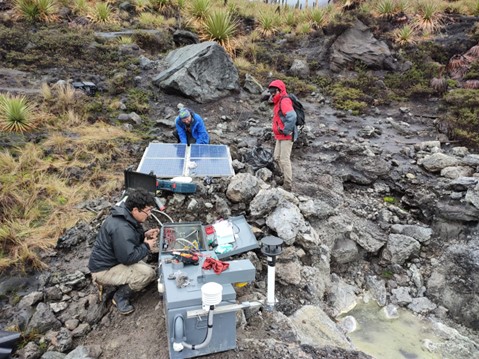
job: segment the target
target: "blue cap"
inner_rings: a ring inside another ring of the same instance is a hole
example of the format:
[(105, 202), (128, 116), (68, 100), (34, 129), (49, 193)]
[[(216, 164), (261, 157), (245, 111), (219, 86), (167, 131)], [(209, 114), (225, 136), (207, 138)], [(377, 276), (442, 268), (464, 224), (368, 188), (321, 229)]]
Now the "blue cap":
[(183, 108), (181, 110), (180, 108), (179, 114), (179, 118), (182, 119), (189, 117), (191, 115), (189, 111), (187, 109)]

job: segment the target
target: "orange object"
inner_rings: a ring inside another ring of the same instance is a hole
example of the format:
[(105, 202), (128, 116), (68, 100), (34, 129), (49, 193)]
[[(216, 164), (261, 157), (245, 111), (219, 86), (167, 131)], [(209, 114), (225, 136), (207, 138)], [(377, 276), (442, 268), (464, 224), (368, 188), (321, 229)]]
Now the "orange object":
[(229, 263), (214, 259), (214, 258), (209, 257), (207, 258), (206, 258), (202, 266), (202, 269), (207, 269), (205, 270), (213, 269), (216, 274), (220, 274), (221, 273), (225, 270), (229, 268)]

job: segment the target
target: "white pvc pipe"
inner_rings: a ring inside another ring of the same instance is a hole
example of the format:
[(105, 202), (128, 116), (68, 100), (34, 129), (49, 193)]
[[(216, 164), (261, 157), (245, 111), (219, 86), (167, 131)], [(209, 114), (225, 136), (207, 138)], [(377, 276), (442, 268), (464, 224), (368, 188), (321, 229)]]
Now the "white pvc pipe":
[[(273, 266), (268, 265), (268, 269), (267, 290), (267, 305), (273, 307), (274, 307), (275, 303), (275, 267)], [(272, 260), (274, 259), (270, 257), (267, 258), (267, 259), (269, 264)]]

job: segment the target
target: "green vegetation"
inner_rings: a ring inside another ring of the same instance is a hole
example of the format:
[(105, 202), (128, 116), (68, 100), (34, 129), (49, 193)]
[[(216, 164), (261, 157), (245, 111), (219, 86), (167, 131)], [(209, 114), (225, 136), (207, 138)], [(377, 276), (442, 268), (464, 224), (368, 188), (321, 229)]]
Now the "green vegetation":
[(383, 198), (383, 200), (384, 202), (394, 204), (396, 201), (395, 197), (387, 196)]
[(34, 22), (38, 21), (47, 22), (55, 20), (56, 16), (54, 15), (58, 12), (57, 6), (54, 0), (15, 0), (14, 5), (17, 12), (19, 16), (29, 21)]
[(229, 12), (220, 11), (216, 11), (209, 15), (208, 15), (204, 22), (203, 29), (204, 34), (203, 38), (207, 40), (213, 40), (217, 42), (224, 47), (227, 51), (231, 53), (233, 49), (231, 42), (232, 39), (237, 27), (237, 23), (233, 19)]
[(0, 94), (0, 130), (6, 132), (25, 132), (31, 128), (32, 116), (33, 109), (24, 96), (13, 96)]
[(445, 120), (448, 125), (451, 136), (462, 140), (470, 145), (479, 146), (479, 134), (477, 129), (479, 128), (479, 90), (473, 89), (456, 89), (446, 94), (444, 98), (447, 105), (447, 112)]

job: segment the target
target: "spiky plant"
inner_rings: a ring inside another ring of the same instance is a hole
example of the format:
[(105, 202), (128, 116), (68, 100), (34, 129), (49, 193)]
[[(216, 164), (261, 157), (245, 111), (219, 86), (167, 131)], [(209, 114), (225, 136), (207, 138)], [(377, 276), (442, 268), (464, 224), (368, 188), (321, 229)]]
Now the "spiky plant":
[(4, 132), (26, 132), (32, 128), (32, 122), (33, 108), (24, 96), (7, 95), (0, 95), (0, 130)]
[(285, 16), (284, 19), (285, 24), (292, 27), (296, 26), (296, 25), (298, 22), (298, 17), (296, 12), (294, 11), (288, 11)]
[(277, 32), (277, 26), (279, 18), (276, 14), (269, 12), (264, 12), (260, 13), (257, 19), (259, 26), (259, 31), (260, 31), (262, 35), (266, 37), (271, 36)]
[(298, 35), (305, 35), (310, 33), (311, 31), (311, 26), (310, 22), (306, 21), (303, 21), (297, 25), (295, 30)]
[(214, 11), (213, 13), (207, 16), (203, 23), (203, 38), (209, 40), (213, 40), (217, 42), (222, 46), (230, 53), (232, 53), (233, 49), (231, 45), (231, 40), (237, 28), (237, 24), (234, 20), (229, 12), (221, 11)]
[(111, 7), (107, 2), (97, 2), (94, 6), (89, 9), (89, 13), (88, 17), (94, 22), (99, 23), (108, 23), (113, 22), (112, 8)]
[(50, 21), (55, 20), (57, 16), (56, 15), (58, 11), (58, 6), (55, 0), (36, 0), (36, 3), (39, 10), (40, 15), (40, 19), (43, 21)]
[(78, 15), (83, 15), (81, 16), (87, 15), (88, 11), (88, 5), (87, 0), (74, 0), (73, 5), (73, 12)]
[(315, 9), (310, 12), (309, 18), (311, 22), (315, 27), (320, 28), (323, 26), (326, 21), (326, 10), (324, 9)]
[(415, 35), (415, 31), (411, 26), (407, 25), (406, 25), (401, 28), (395, 30), (394, 34), (394, 38), (395, 42), (401, 46), (407, 45), (409, 44), (413, 44), (416, 42)]
[(134, 0), (133, 5), (136, 11), (140, 13), (151, 7), (151, 5), (150, 0)]
[(376, 5), (375, 9), (379, 16), (382, 17), (390, 18), (394, 15), (395, 11), (395, 4), (393, 0), (380, 0)]
[(197, 19), (204, 20), (207, 16), (211, 6), (210, 0), (192, 0), (190, 3), (189, 8), (189, 12), (191, 16)]
[(133, 43), (133, 40), (131, 36), (120, 36), (116, 39), (118, 44), (123, 45), (128, 45)]
[(410, 1), (408, 0), (397, 0), (395, 6), (398, 13), (407, 14), (409, 11), (411, 7)]
[(159, 9), (161, 9), (172, 4), (172, 0), (150, 0), (151, 7), (158, 10)]
[(431, 0), (420, 0), (417, 5), (417, 13), (414, 25), (416, 28), (422, 31), (427, 34), (430, 34), (435, 32), (441, 27), (442, 15), (440, 12), (440, 8), (438, 3)]
[(38, 8), (35, 3), (34, 0), (15, 0), (14, 4), (15, 12), (16, 10), (18, 16), (22, 18), (24, 18), (29, 21), (36, 21), (38, 20), (40, 16)]
[(55, 0), (15, 0), (14, 4), (14, 8), (16, 11), (18, 16), (32, 22), (39, 21), (43, 21), (45, 22), (53, 20), (56, 18), (56, 14), (58, 10), (57, 5)]

